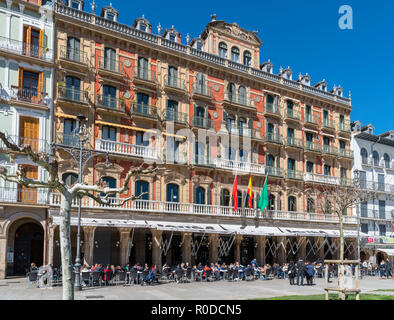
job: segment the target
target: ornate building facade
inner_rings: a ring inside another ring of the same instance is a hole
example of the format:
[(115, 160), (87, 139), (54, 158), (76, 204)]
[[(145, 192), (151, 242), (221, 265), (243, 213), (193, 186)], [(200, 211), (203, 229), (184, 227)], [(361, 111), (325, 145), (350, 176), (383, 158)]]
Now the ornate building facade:
[[(87, 199), (82, 199), (82, 249), (85, 263), (126, 263), (173, 264), (177, 262), (238, 261), (244, 264), (256, 257), (259, 263), (283, 262), (298, 259), (336, 258), (339, 254), (338, 219), (334, 214), (320, 212), (318, 200), (308, 195), (307, 190), (320, 185), (350, 185), (353, 154), (350, 149), (351, 133), (350, 125), (351, 99), (343, 97), (340, 86), (328, 91), (325, 80), (313, 85), (307, 73), (292, 81), (292, 70), (287, 68), (274, 75), (272, 63), (259, 61), (262, 42), (255, 32), (245, 30), (236, 24), (217, 20), (215, 14), (197, 39), (186, 36), (186, 44), (182, 43), (182, 36), (174, 27), (163, 30), (159, 25), (155, 35), (151, 24), (144, 16), (135, 20), (131, 27), (117, 22), (119, 12), (111, 6), (102, 8), (100, 14), (86, 12), (83, 1), (70, 0), (55, 4), (55, 63), (56, 67), (53, 139), (63, 181), (72, 184), (78, 179), (77, 166), (63, 149), (75, 147), (76, 142), (73, 133), (82, 114), (89, 133), (89, 148), (102, 155), (90, 161), (84, 173), (84, 183), (104, 181), (111, 187), (121, 186), (129, 169), (144, 163), (156, 163), (167, 169), (163, 173), (134, 177), (131, 182), (129, 194), (113, 199), (114, 203), (132, 194), (141, 195), (139, 200), (128, 202), (121, 207), (102, 206)], [(51, 194), (49, 199), (47, 253), (48, 263), (60, 264), (59, 235), (59, 195)], [(350, 211), (345, 218), (346, 257), (355, 258), (357, 221)], [(262, 213), (256, 207), (266, 176), (268, 176), (269, 208)], [(231, 196), (235, 175), (238, 176), (238, 210), (234, 211)], [(75, 204), (73, 211), (72, 243), (74, 257), (76, 250), (76, 221), (77, 208)], [(253, 183), (253, 208), (249, 209), (247, 203), (247, 187), (251, 175)], [(106, 164), (104, 155), (108, 155), (111, 166)]]

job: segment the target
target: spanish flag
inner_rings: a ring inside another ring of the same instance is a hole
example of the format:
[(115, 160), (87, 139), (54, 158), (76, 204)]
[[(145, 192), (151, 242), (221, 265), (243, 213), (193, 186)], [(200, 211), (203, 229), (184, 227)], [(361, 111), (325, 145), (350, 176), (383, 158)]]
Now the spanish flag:
[(248, 196), (248, 203), (250, 210), (252, 207), (252, 199), (253, 195), (252, 190), (252, 176), (250, 176), (250, 178), (247, 192)]

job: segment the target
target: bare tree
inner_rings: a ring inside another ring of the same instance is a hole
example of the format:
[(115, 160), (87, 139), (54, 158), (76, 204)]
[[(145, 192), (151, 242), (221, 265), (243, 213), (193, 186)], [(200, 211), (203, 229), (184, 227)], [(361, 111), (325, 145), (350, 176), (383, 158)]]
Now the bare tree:
[(131, 167), (127, 174), (122, 187), (116, 188), (109, 188), (106, 184), (101, 181), (94, 185), (89, 185), (77, 183), (69, 187), (59, 179), (58, 164), (56, 158), (45, 153), (35, 153), (30, 145), (26, 145), (20, 146), (10, 141), (4, 133), (0, 131), (0, 137), (10, 153), (16, 152), (28, 156), (31, 161), (43, 168), (49, 173), (48, 181), (41, 181), (30, 179), (26, 177), (26, 171), (22, 169), (17, 170), (15, 174), (9, 174), (6, 167), (0, 165), (0, 177), (9, 182), (16, 183), (24, 187), (36, 189), (41, 188), (59, 192), (61, 195), (60, 214), (61, 218), (60, 227), (60, 237), (61, 257), (63, 277), (63, 300), (74, 300), (74, 284), (72, 279), (73, 269), (72, 271), (71, 241), (70, 237), (71, 207), (73, 199), (85, 197), (91, 198), (102, 205), (121, 206), (127, 202), (140, 198), (145, 194), (142, 194), (137, 197), (133, 195), (123, 199), (116, 203), (109, 197), (116, 194), (120, 195), (128, 192), (130, 179), (134, 176), (142, 174), (148, 174), (158, 171), (156, 164), (148, 166), (143, 163), (138, 167)]
[[(350, 185), (336, 184), (318, 184), (311, 188), (306, 190), (307, 194), (311, 195), (316, 197), (317, 206), (323, 213), (328, 214), (335, 213), (338, 217), (339, 224), (340, 244), (339, 253), (340, 267), (344, 262), (344, 233), (343, 229), (344, 217), (351, 210), (360, 204), (375, 199), (378, 193), (374, 190), (369, 190), (363, 189), (359, 177), (355, 177)], [(343, 274), (338, 271), (338, 281), (340, 286), (343, 286)], [(340, 292), (340, 298), (344, 298), (343, 294)], [(337, 269), (342, 271), (342, 268)]]

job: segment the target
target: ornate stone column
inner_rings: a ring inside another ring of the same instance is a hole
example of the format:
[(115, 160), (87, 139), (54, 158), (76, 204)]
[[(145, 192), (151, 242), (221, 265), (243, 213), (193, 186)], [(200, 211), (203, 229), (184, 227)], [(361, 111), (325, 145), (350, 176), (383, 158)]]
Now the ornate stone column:
[(255, 257), (259, 266), (263, 266), (265, 263), (265, 253), (266, 241), (266, 237), (264, 236), (254, 236), (256, 244), (257, 242), (257, 247), (255, 247)]
[(49, 225), (48, 228), (48, 247), (47, 251), (48, 257), (48, 264), (53, 265), (54, 249), (54, 237), (55, 227), (57, 227), (53, 225)]
[(121, 266), (125, 266), (129, 261), (129, 244), (131, 228), (117, 228), (119, 232), (120, 238), (120, 260)]
[(214, 263), (218, 261), (218, 243), (219, 235), (217, 234), (209, 234), (209, 238), (208, 236), (209, 242), (209, 263)]
[(6, 278), (7, 264), (7, 239), (5, 235), (0, 235), (0, 279), (4, 279)]
[(84, 238), (84, 261), (83, 263), (88, 265), (91, 266), (94, 262), (93, 258), (94, 246), (94, 239), (95, 231), (96, 227), (92, 226), (82, 226)]
[(162, 231), (160, 230), (152, 230), (152, 263), (153, 265), (157, 265), (157, 267), (161, 269), (162, 264), (161, 262), (161, 258), (162, 238)]
[(282, 264), (286, 262), (286, 252), (285, 243), (286, 237), (278, 237), (276, 238), (277, 252), (277, 263)]
[(307, 237), (297, 237), (296, 242), (297, 240), (298, 248), (297, 260), (301, 259), (305, 261), (306, 259), (306, 253)]
[(185, 262), (192, 263), (191, 254), (191, 249), (192, 233), (185, 233), (183, 234), (182, 253), (182, 261)]
[(144, 265), (146, 257), (145, 252), (146, 243), (145, 242), (145, 233), (141, 230), (136, 229), (134, 235), (134, 240), (135, 256), (136, 262), (142, 264), (140, 265)]
[(324, 260), (324, 238), (322, 237), (315, 237), (316, 251), (316, 259), (320, 259)]
[(234, 245), (234, 257), (235, 261), (239, 262), (240, 264), (241, 256), (240, 247), (243, 237), (242, 235), (237, 235), (235, 236)]

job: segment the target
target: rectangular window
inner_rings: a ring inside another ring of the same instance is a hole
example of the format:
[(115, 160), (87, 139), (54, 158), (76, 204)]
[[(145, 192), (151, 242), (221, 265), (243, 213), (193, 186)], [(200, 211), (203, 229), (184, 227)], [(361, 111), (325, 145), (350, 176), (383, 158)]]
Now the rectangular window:
[(362, 188), (366, 188), (367, 181), (366, 180), (366, 172), (362, 171), (359, 172), (360, 186)]
[(311, 106), (307, 105), (306, 108), (306, 121), (308, 122), (312, 122), (312, 115)]
[(368, 217), (368, 203), (366, 202), (364, 202), (362, 203), (361, 204), (360, 208), (361, 212), (361, 217)]
[(136, 135), (136, 145), (141, 146), (147, 146), (145, 147), (149, 146), (149, 140), (144, 140), (144, 132), (137, 132)]
[(379, 228), (379, 235), (382, 236), (386, 236), (386, 225), (381, 225), (380, 223)]
[(327, 110), (324, 110), (323, 113), (323, 123), (326, 127), (329, 123), (329, 114)]
[(361, 232), (368, 234), (368, 224), (366, 223), (362, 223), (361, 226)]
[(175, 87), (177, 87), (177, 82), (178, 72), (177, 68), (170, 66), (169, 68), (168, 81), (168, 85)]
[(385, 204), (386, 204), (384, 200), (379, 200), (379, 219), (386, 219), (386, 214), (385, 210), (386, 208)]
[(378, 190), (380, 191), (384, 191), (385, 189), (385, 178), (383, 174), (378, 174)]
[(308, 161), (306, 164), (306, 171), (309, 173), (313, 173), (313, 163)]
[(103, 126), (102, 129), (102, 138), (103, 140), (112, 141), (116, 141), (116, 128), (107, 126)]
[(331, 176), (331, 166), (327, 165), (324, 165), (324, 175), (329, 176)]

